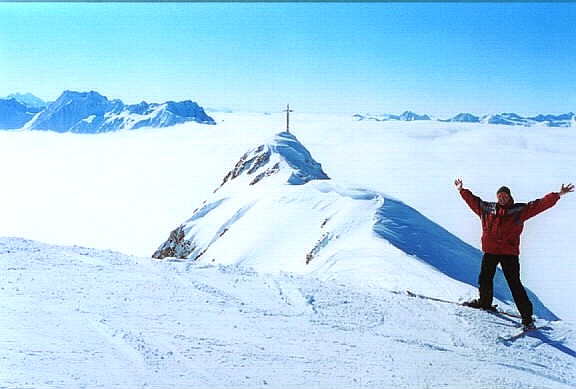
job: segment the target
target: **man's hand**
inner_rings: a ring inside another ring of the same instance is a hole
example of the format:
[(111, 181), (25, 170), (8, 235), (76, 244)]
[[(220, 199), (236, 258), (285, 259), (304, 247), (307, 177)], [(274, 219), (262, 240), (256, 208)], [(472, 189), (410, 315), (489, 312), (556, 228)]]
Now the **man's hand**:
[[(457, 190), (460, 191), (461, 191), (463, 187), (463, 183), (462, 179), (458, 178), (459, 179), (455, 179), (454, 184), (455, 185)], [(572, 190), (574, 187), (575, 186), (572, 186)]]
[(559, 193), (560, 196), (562, 196), (568, 193), (573, 192), (575, 187), (573, 184), (570, 183), (565, 186), (566, 185), (562, 184), (561, 189)]

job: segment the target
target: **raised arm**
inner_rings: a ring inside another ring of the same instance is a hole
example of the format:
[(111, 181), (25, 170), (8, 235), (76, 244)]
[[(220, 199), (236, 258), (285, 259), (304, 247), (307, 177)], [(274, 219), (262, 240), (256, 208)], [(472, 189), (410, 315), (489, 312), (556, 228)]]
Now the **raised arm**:
[(482, 200), (478, 197), (474, 195), (471, 191), (463, 187), (463, 182), (461, 178), (456, 178), (454, 184), (459, 193), (471, 210), (479, 216), (481, 216), (482, 212)]
[(566, 185), (562, 184), (559, 192), (552, 192), (548, 194), (542, 198), (534, 201), (529, 202), (525, 208), (522, 213), (522, 219), (526, 220), (550, 208), (556, 204), (560, 198), (560, 197), (565, 195), (574, 191), (574, 185), (570, 183)]

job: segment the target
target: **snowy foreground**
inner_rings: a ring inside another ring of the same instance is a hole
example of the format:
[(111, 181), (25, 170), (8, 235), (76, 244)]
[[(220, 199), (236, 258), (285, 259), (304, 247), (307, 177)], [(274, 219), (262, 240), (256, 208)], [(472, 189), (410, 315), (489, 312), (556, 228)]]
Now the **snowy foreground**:
[[(282, 133), (283, 115), (217, 114), (218, 125), (187, 124), (168, 129), (151, 129), (95, 135), (54, 134), (31, 131), (0, 132), (0, 275), (0, 388), (153, 387), (453, 387), (535, 388), (576, 387), (576, 314), (570, 297), (576, 293), (574, 269), (576, 194), (565, 195), (558, 205), (526, 224), (521, 249), (522, 277), (532, 297), (540, 331), (509, 341), (498, 340), (518, 334), (518, 320), (445, 303), (409, 297), (406, 290), (454, 301), (475, 297), (479, 259), (480, 223), (455, 192), (452, 182), (459, 175), (476, 194), (490, 201), (498, 185), (509, 184), (517, 201), (530, 201), (574, 179), (576, 141), (571, 128), (514, 128), (476, 124), (359, 122), (344, 116), (297, 115), (293, 123), (297, 139)], [(179, 225), (186, 239), (177, 254), (159, 260), (150, 258)], [(501, 273), (494, 282), (497, 302), (504, 310), (515, 311)]]
[(239, 266), (194, 265), (187, 262), (161, 261), (86, 248), (54, 246), (16, 238), (2, 238), (0, 242), (0, 269), (3, 319), (0, 323), (0, 387), (56, 387), (291, 387), (480, 387), (484, 388), (569, 387), (576, 385), (576, 344), (574, 330), (562, 321), (549, 322), (539, 321), (543, 331), (507, 343), (498, 341), (498, 337), (517, 334), (516, 324), (509, 319), (462, 307), (408, 297), (403, 292), (364, 287), (285, 273), (273, 275), (255, 272)]

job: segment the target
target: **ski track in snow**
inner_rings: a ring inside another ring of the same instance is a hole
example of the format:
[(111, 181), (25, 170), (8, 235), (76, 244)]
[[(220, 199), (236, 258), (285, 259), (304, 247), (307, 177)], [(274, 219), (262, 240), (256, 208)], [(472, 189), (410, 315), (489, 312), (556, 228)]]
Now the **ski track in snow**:
[(514, 320), (463, 307), (411, 298), (402, 293), (334, 280), (323, 280), (287, 273), (267, 274), (236, 266), (190, 265), (180, 261), (162, 261), (79, 247), (62, 247), (14, 238), (1, 238), (0, 243), (1, 318), (0, 323), (0, 387), (38, 388), (57, 387), (312, 387), (488, 387), (496, 388), (574, 387), (576, 383), (574, 330), (569, 323), (561, 321), (539, 323), (549, 329), (526, 335), (510, 343), (497, 342), (498, 336), (515, 334), (520, 330)]

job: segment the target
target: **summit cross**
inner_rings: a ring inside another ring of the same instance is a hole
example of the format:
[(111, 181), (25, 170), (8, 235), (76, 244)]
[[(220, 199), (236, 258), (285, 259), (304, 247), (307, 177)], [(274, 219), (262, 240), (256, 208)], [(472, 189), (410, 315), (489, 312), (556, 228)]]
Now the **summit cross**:
[(286, 132), (289, 133), (290, 133), (289, 129), (290, 121), (289, 123), (289, 118), (290, 112), (294, 112), (290, 108), (288, 103), (287, 106), (284, 112), (286, 112)]

